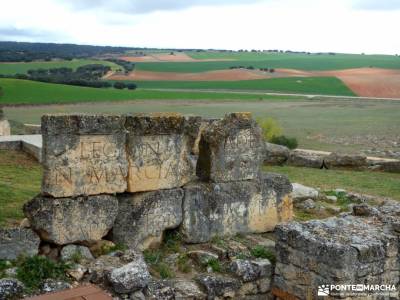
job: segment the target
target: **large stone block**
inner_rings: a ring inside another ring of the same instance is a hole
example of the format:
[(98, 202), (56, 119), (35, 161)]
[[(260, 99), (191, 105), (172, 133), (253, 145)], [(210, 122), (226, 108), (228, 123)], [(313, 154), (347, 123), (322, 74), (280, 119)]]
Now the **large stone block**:
[(125, 118), (120, 116), (102, 115), (44, 115), (42, 119), (43, 149), (42, 155), (44, 170), (42, 189), (42, 193), (56, 197), (70, 197), (82, 195), (92, 195), (106, 193), (117, 193), (126, 191), (126, 181), (128, 166), (125, 149), (126, 135), (124, 127)]
[(224, 182), (255, 179), (259, 176), (260, 168), (262, 164), (264, 147), (264, 143), (261, 129), (251, 117), (251, 113), (234, 113), (226, 115), (224, 119), (215, 121), (208, 125), (202, 133), (199, 147), (200, 151), (197, 167), (197, 175), (203, 180), (217, 182)]
[(34, 233), (31, 229), (27, 228), (12, 228), (8, 229), (0, 229), (0, 260), (12, 260), (16, 259), (20, 255), (28, 256), (32, 256), (38, 254), (40, 240), (36, 233)]
[(184, 187), (185, 193), (183, 205), (183, 219), (181, 231), (186, 242), (195, 243), (207, 242), (214, 236), (233, 235), (237, 233), (258, 233), (272, 231), (278, 222), (286, 221), (291, 219), (293, 212), (291, 196), (290, 195), (292, 188), (290, 183), (286, 177), (274, 174), (266, 174), (260, 180), (232, 182), (228, 183), (208, 183), (198, 182), (189, 184)]
[(71, 198), (63, 198), (57, 199), (46, 197), (38, 196), (24, 205), (24, 213), (29, 220), (33, 229), (39, 234), (42, 240), (61, 245), (75, 243), (89, 244), (100, 239), (106, 235), (112, 227), (116, 216), (118, 212), (118, 201), (115, 196), (105, 195)]
[[(360, 218), (352, 216), (337, 218), (331, 218), (323, 220), (314, 220), (302, 223), (295, 222), (278, 225), (275, 231), (277, 239), (276, 244), (276, 254), (277, 260), (274, 281), (275, 288), (299, 299), (317, 299), (317, 286), (326, 284), (333, 285), (348, 284), (391, 285), (398, 286), (399, 280), (399, 258), (398, 253), (399, 241), (398, 237), (386, 232), (382, 223), (374, 218)], [(350, 297), (349, 293), (331, 290), (330, 295), (333, 299)], [(368, 299), (381, 299), (379, 295), (372, 293)]]
[(113, 229), (112, 234), (114, 242), (125, 244), (131, 248), (138, 248), (142, 250), (152, 246), (157, 246), (162, 242), (163, 232), (167, 229), (172, 229), (178, 227), (182, 221), (182, 208), (183, 190), (179, 188), (177, 189), (163, 190), (131, 194), (118, 195), (119, 207), (119, 211)]
[(193, 145), (196, 139), (196, 124), (199, 124), (195, 119), (185, 119), (181, 114), (164, 113), (166, 114), (157, 113), (159, 114), (129, 116), (127, 118), (126, 127), (129, 132), (128, 136), (127, 145), (129, 166), (128, 179), (128, 192), (147, 191), (180, 187), (193, 179), (195, 175), (196, 156), (192, 155)]
[[(5, 116), (3, 111), (0, 107), (0, 136), (9, 136), (11, 133), (11, 128), (9, 123), (5, 118)], [(1, 94), (1, 90), (0, 92)]]

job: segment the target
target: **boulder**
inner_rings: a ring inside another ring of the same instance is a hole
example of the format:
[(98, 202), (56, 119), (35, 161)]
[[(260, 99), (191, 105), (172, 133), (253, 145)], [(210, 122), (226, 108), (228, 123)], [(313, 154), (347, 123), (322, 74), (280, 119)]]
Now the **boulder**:
[(196, 129), (199, 125), (195, 118), (186, 120), (182, 115), (174, 113), (154, 113), (156, 114), (128, 116), (127, 118), (126, 127), (129, 132), (127, 140), (127, 152), (129, 165), (128, 180), (128, 192), (149, 191), (163, 189), (169, 189), (179, 187), (194, 179), (195, 173), (196, 158), (192, 153), (197, 133)]
[(90, 282), (97, 284), (103, 283), (107, 281), (107, 276), (113, 269), (122, 267), (126, 262), (122, 262), (118, 256), (102, 255), (95, 260), (90, 262), (87, 266), (89, 274), (88, 278)]
[(184, 187), (185, 192), (183, 204), (183, 221), (180, 229), (185, 241), (191, 243), (196, 243), (207, 242), (214, 236), (233, 235), (237, 233), (258, 233), (272, 231), (278, 222), (286, 221), (291, 219), (293, 214), (292, 201), (290, 197), (291, 185), (287, 178), (282, 175), (272, 174), (264, 174), (261, 180), (231, 182), (223, 183), (210, 183), (198, 182), (189, 184)]
[(263, 154), (264, 160), (264, 165), (281, 165), (285, 163), (289, 158), (290, 154), (290, 150), (287, 147), (280, 145), (265, 142), (264, 151), (264, 156)]
[(19, 299), (22, 294), (24, 289), (24, 285), (19, 281), (16, 279), (6, 278), (2, 278), (4, 279), (0, 279), (0, 300), (4, 300)]
[(15, 260), (18, 256), (22, 255), (31, 256), (38, 254), (40, 240), (36, 233), (30, 229), (26, 228), (19, 228), (1, 229), (0, 227), (0, 260)]
[(293, 202), (297, 202), (309, 199), (313, 199), (314, 200), (318, 199), (319, 195), (319, 191), (311, 187), (308, 187), (298, 183), (292, 183), (293, 193), (292, 191)]
[(147, 298), (147, 299), (168, 300), (175, 300), (175, 292), (174, 288), (169, 285), (168, 286), (164, 280), (151, 280), (145, 289), (144, 293)]
[(199, 148), (199, 159), (197, 165), (197, 174), (202, 180), (216, 182), (226, 182), (242, 180), (251, 180), (259, 177), (263, 157), (264, 143), (262, 135), (262, 130), (252, 118), (250, 113), (232, 113), (227, 115), (224, 119), (213, 122), (207, 126), (202, 133)]
[(207, 265), (210, 261), (219, 259), (219, 257), (218, 255), (208, 251), (202, 250), (194, 250), (188, 252), (188, 256), (198, 263), (200, 265)]
[(74, 256), (78, 255), (80, 258), (88, 260), (94, 259), (94, 258), (90, 251), (87, 247), (83, 246), (75, 245), (66, 245), (61, 251), (61, 259), (65, 261), (69, 260), (74, 259)]
[(287, 159), (287, 164), (291, 166), (302, 167), (312, 168), (316, 168), (321, 169), (323, 166), (323, 155), (321, 155), (304, 151), (298, 150), (292, 150), (290, 154), (288, 161)]
[(243, 282), (247, 282), (254, 281), (260, 277), (260, 274), (261, 270), (258, 265), (254, 264), (249, 260), (241, 259), (237, 259), (230, 263), (230, 271), (240, 278)]
[(171, 287), (172, 287), (175, 292), (175, 299), (184, 299), (201, 300), (205, 300), (206, 296), (196, 283), (195, 281), (184, 279), (171, 279), (166, 281), (166, 284)]
[(157, 246), (162, 242), (163, 232), (167, 229), (172, 229), (178, 227), (182, 221), (182, 209), (183, 189), (177, 189), (163, 190), (131, 194), (118, 195), (119, 209), (112, 232), (112, 238), (114, 242), (123, 244), (133, 248), (138, 248), (143, 250), (151, 246)]
[(42, 120), (42, 129), (43, 142), (42, 157), (44, 170), (41, 193), (55, 197), (73, 197), (83, 195), (93, 195), (105, 193), (110, 194), (124, 192), (127, 186), (126, 180), (128, 168), (128, 164), (125, 151), (126, 133), (124, 127), (125, 118), (120, 116), (104, 115), (43, 115)]
[(89, 244), (95, 241), (99, 240), (109, 232), (113, 225), (118, 212), (118, 201), (115, 196), (105, 195), (83, 197), (54, 199), (47, 197), (37, 196), (29, 202), (24, 205), (24, 213), (29, 220), (33, 229), (39, 234), (42, 240), (61, 245), (76, 243), (84, 243)]
[(335, 153), (331, 153), (331, 154), (325, 157), (324, 160), (324, 166), (328, 169), (350, 169), (359, 170), (363, 169), (367, 167), (367, 160), (366, 156), (359, 155), (343, 154)]
[(236, 279), (230, 277), (218, 275), (210, 275), (202, 274), (198, 276), (197, 275), (196, 280), (206, 291), (209, 299), (215, 299), (215, 297), (225, 297), (234, 298), (236, 294), (240, 287), (240, 282)]
[(308, 199), (302, 202), (299, 202), (295, 203), (295, 207), (298, 208), (306, 210), (310, 210), (316, 208), (316, 204), (313, 199)]
[(145, 287), (150, 283), (151, 277), (146, 264), (144, 260), (143, 256), (137, 253), (131, 262), (121, 267), (113, 269), (108, 275), (108, 280), (111, 285), (113, 289), (116, 293), (129, 293), (134, 292), (141, 289)]

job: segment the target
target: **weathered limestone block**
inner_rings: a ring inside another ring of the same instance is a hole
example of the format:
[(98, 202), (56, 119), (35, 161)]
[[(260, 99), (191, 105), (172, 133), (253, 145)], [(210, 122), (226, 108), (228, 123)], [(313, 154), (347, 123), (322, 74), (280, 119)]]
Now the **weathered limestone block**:
[(360, 170), (368, 167), (366, 156), (358, 155), (343, 154), (335, 153), (331, 153), (331, 154), (324, 158), (324, 164), (327, 169), (351, 169)]
[(196, 120), (190, 119), (185, 119), (181, 114), (160, 114), (128, 116), (126, 126), (128, 133), (127, 147), (129, 164), (128, 181), (128, 192), (147, 191), (180, 187), (194, 179), (195, 173), (196, 157), (191, 154), (193, 146), (196, 126), (193, 124), (198, 124)]
[(287, 162), (288, 165), (300, 167), (317, 168), (319, 169), (323, 167), (323, 162), (324, 156), (319, 154), (311, 153), (303, 151), (297, 150), (293, 150), (290, 154), (288, 159)]
[(197, 167), (197, 175), (203, 180), (210, 180), (214, 182), (224, 182), (256, 179), (259, 175), (263, 159), (264, 143), (261, 129), (252, 118), (250, 113), (233, 113), (225, 116), (223, 120), (215, 121), (208, 125), (202, 133), (199, 147), (200, 151)]
[[(399, 259), (398, 252), (399, 240), (397, 236), (387, 233), (380, 222), (373, 218), (360, 218), (352, 216), (348, 216), (340, 218), (331, 218), (323, 220), (314, 220), (302, 223), (295, 222), (278, 225), (276, 229), (276, 253), (277, 260), (274, 281), (275, 291), (287, 293), (300, 299), (317, 299), (317, 286), (327, 284), (331, 285), (346, 284), (381, 284), (398, 286), (399, 280)], [(347, 296), (342, 292), (331, 291), (331, 298), (338, 298)], [(372, 295), (370, 299), (378, 299), (378, 295)]]
[(119, 211), (112, 231), (113, 241), (117, 243), (121, 243), (133, 248), (137, 247), (142, 250), (152, 246), (157, 246), (162, 242), (163, 232), (167, 229), (172, 229), (178, 227), (182, 221), (182, 208), (183, 190), (179, 188), (177, 189), (163, 190), (131, 194), (118, 195), (119, 207)]
[(28, 256), (32, 256), (38, 254), (40, 240), (36, 233), (30, 229), (26, 228), (11, 228), (9, 229), (0, 229), (0, 260), (12, 260), (16, 259), (20, 255)]
[(271, 143), (265, 142), (264, 149), (263, 157), (263, 161), (264, 165), (281, 165), (285, 163), (289, 158), (290, 154), (290, 150), (288, 148), (284, 146)]
[(198, 182), (189, 184), (184, 187), (185, 193), (183, 205), (183, 221), (180, 229), (186, 242), (195, 243), (207, 242), (214, 236), (233, 235), (237, 233), (258, 233), (272, 231), (278, 222), (287, 221), (292, 218), (293, 211), (292, 202), (290, 194), (292, 189), (291, 185), (287, 178), (283, 176), (275, 174), (266, 174), (260, 180), (232, 182), (226, 183), (208, 183)]
[(125, 118), (120, 116), (104, 115), (44, 115), (42, 119), (43, 149), (42, 156), (44, 171), (42, 186), (42, 193), (56, 197), (69, 197), (83, 195), (92, 195), (106, 193), (117, 193), (126, 191), (128, 166), (125, 149), (126, 135), (124, 127)]
[(38, 196), (33, 199), (24, 206), (24, 213), (29, 220), (33, 229), (39, 234), (42, 240), (61, 245), (76, 243), (80, 243), (89, 244), (98, 240), (105, 236), (112, 227), (116, 216), (118, 212), (118, 201), (115, 196), (105, 195), (71, 198), (63, 198), (57, 199), (46, 197)]

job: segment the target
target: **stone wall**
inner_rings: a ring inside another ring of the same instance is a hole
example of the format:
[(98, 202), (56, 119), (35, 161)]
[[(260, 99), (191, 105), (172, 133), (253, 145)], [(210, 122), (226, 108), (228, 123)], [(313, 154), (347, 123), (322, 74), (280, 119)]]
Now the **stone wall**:
[(45, 115), (42, 119), (43, 148), (42, 153), (44, 172), (41, 194), (25, 205), (24, 211), (32, 226), (42, 240), (56, 245), (79, 244), (90, 245), (106, 236), (114, 241), (142, 250), (160, 244), (165, 230), (179, 228), (185, 241), (191, 243), (205, 242), (217, 235), (234, 235), (238, 233), (259, 233), (273, 230), (277, 223), (292, 219), (291, 185), (286, 177), (274, 174), (261, 174), (263, 143), (260, 129), (249, 113), (233, 113), (216, 120), (205, 120), (199, 117), (187, 117), (174, 113), (131, 115)]
[[(275, 272), (273, 293), (278, 297), (294, 299), (317, 299), (318, 286), (325, 286), (331, 299), (398, 299), (399, 293), (400, 258), (399, 243), (400, 205), (396, 202), (388, 202), (376, 208), (364, 204), (353, 206), (353, 213), (323, 220), (316, 220), (300, 223), (294, 222), (277, 226), (276, 232), (276, 242), (277, 260)], [(382, 291), (374, 291), (360, 290), (356, 291), (332, 289), (331, 285), (374, 285), (395, 287), (395, 289), (386, 289)]]

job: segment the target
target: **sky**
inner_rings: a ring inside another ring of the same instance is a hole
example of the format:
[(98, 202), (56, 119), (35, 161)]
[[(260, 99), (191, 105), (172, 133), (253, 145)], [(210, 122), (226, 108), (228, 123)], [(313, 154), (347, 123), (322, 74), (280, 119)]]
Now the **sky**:
[(381, 54), (400, 54), (400, 0), (111, 0), (0, 0), (0, 41), (9, 41), (47, 42), (139, 47), (172, 48), (229, 49), (233, 50), (246, 49), (274, 49), (299, 51)]

